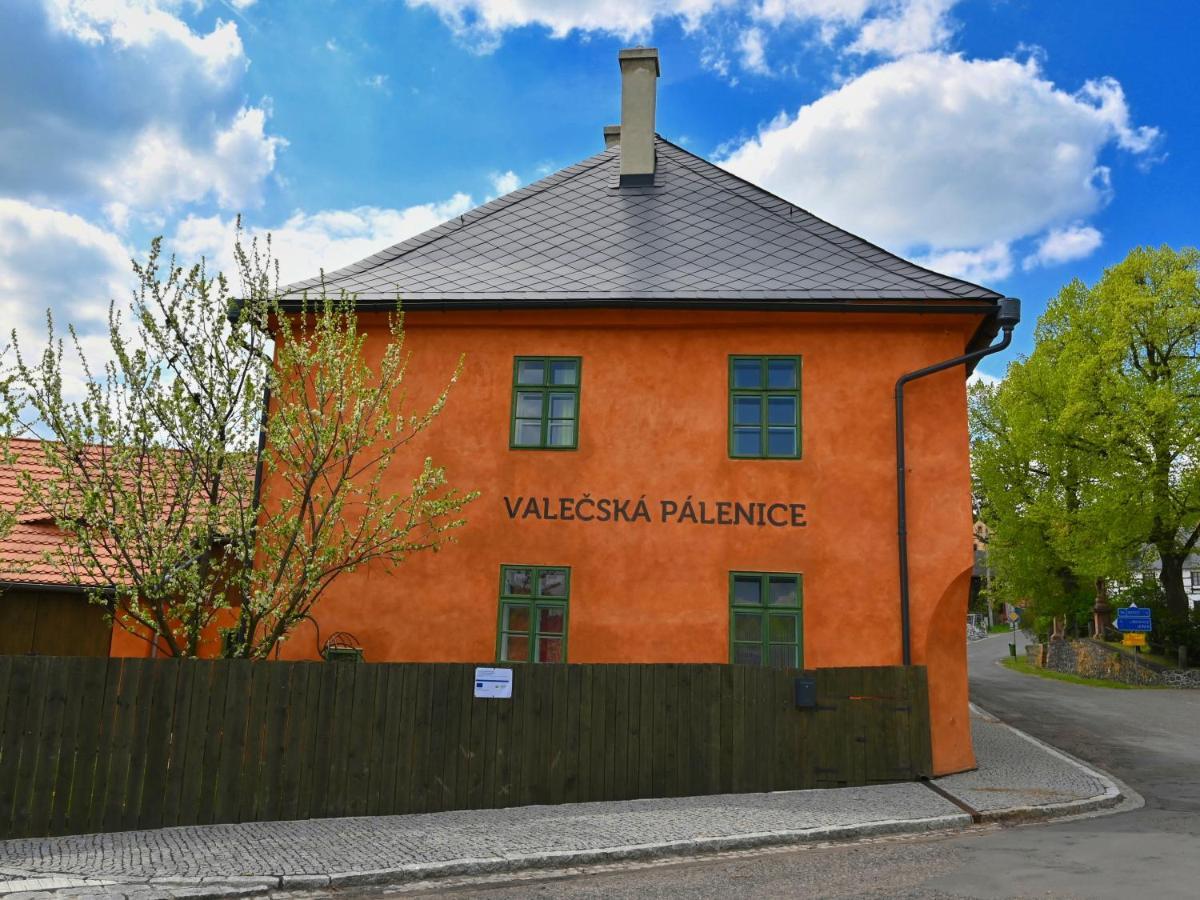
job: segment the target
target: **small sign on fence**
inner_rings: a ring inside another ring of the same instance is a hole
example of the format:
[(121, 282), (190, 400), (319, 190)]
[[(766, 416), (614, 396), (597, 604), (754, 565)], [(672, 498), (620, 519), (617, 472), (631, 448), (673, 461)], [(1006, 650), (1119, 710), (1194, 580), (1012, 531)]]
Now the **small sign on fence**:
[(508, 699), (512, 697), (512, 669), (500, 668), (476, 667), (475, 672), (475, 678), (474, 697), (479, 698), (485, 698)]

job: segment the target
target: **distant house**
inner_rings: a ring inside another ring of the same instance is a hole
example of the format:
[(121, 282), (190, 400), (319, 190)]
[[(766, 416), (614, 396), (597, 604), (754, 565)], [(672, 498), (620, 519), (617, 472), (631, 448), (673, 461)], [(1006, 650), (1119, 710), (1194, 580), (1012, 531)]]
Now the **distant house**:
[[(1183, 565), (1183, 572), (1184, 588), (1187, 593), (1191, 609), (1195, 610), (1200, 604), (1200, 554), (1192, 554), (1185, 561)], [(1154, 557), (1146, 571), (1158, 581), (1161, 576), (1162, 565), (1160, 559)]]
[(9, 534), (0, 538), (0, 654), (27, 654), (93, 656), (107, 656), (112, 648), (112, 627), (105, 620), (106, 611), (103, 606), (88, 602), (86, 586), (75, 583), (62, 566), (47, 559), (63, 548), (66, 539), (50, 514), (43, 510), (23, 510), (19, 508), (21, 495), (18, 485), (18, 471), (24, 471), (36, 478), (50, 478), (54, 474), (44, 465), (40, 441), (17, 439), (11, 443), (17, 461), (12, 466), (0, 466), (0, 507), (17, 511), (17, 523)]
[[(12, 465), (0, 465), (0, 508), (17, 512), (17, 522), (10, 534), (0, 537), (0, 654), (145, 657), (168, 652), (163, 642), (156, 649), (146, 630), (140, 637), (120, 625), (113, 627), (105, 604), (90, 602), (88, 595), (96, 583), (88, 583), (82, 566), (70, 566), (68, 538), (48, 510), (23, 507), (18, 473), (24, 472), (46, 483), (58, 473), (46, 464), (41, 440), (14, 439), (11, 446), (16, 460)], [(205, 628), (201, 655), (218, 656), (220, 647), (219, 628), (229, 622), (228, 613)], [(111, 570), (104, 566), (112, 582), (124, 584), (122, 568), (115, 564)], [(100, 455), (102, 448), (94, 445), (85, 452)]]

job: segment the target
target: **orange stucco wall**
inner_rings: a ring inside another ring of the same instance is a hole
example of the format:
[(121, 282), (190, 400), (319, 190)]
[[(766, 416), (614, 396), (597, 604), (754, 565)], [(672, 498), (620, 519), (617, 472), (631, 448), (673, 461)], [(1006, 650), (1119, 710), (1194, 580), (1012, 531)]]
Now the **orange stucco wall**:
[[(408, 380), (411, 409), (432, 399), (464, 353), (467, 367), (444, 412), (391, 475), (397, 490), (406, 490), (413, 468), (427, 454), (445, 468), (453, 484), (482, 494), (467, 510), (468, 524), (444, 551), (415, 555), (396, 572), (373, 564), (339, 579), (315, 610), (322, 636), (345, 630), (359, 637), (369, 661), (489, 661), (495, 658), (500, 564), (562, 565), (571, 567), (569, 662), (728, 662), (728, 573), (732, 570), (800, 572), (804, 578), (804, 666), (810, 667), (888, 665), (901, 663), (896, 526), (893, 386), (899, 374), (962, 352), (979, 319), (974, 316), (817, 314), (583, 310), (408, 314), (407, 337), (413, 357)], [(966, 662), (962, 626), (972, 554), (965, 388), (962, 369), (917, 381), (907, 390), (913, 662), (929, 665), (936, 772), (943, 773), (973, 767), (966, 703)], [(728, 357), (732, 354), (802, 355), (803, 460), (734, 460), (727, 453)], [(574, 452), (509, 450), (513, 357), (517, 355), (582, 356), (579, 448)], [(659, 499), (806, 503), (805, 528), (660, 523)], [(582, 497), (646, 498), (652, 522), (572, 522), (509, 518), (504, 496)], [(318, 653), (315, 629), (305, 623), (283, 647), (283, 658), (312, 658)], [(363, 315), (369, 353), (380, 354), (387, 333), (378, 317)]]

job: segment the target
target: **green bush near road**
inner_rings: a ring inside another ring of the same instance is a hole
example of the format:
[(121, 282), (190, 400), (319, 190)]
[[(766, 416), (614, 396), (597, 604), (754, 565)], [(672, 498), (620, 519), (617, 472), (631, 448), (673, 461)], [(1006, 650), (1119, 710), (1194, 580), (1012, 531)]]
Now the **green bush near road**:
[(1161, 689), (1156, 686), (1144, 685), (1133, 685), (1113, 680), (1089, 678), (1079, 676), (1036, 667), (1022, 659), (1009, 657), (1002, 660), (1002, 664), (1008, 669), (1025, 674), (1038, 676), (1049, 679), (1063, 681), (1087, 686), (1126, 690)]

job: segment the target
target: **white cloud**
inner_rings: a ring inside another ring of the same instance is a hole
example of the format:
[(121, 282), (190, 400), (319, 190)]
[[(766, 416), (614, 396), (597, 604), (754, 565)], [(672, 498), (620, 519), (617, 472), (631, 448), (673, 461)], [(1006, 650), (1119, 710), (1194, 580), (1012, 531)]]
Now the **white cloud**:
[(501, 196), (512, 192), (521, 186), (521, 180), (517, 174), (511, 170), (501, 173), (492, 173), (489, 177), (493, 190), (495, 196)]
[(284, 140), (266, 133), (266, 102), (247, 103), (239, 81), (248, 64), (235, 23), (219, 21), (208, 31), (193, 28), (178, 15), (189, 0), (49, 0), (45, 5), (21, 4), (5, 11), (5, 27), (0, 29), (0, 83), (16, 87), (0, 98), (0, 194), (58, 206), (82, 204), (101, 206), (113, 227), (124, 227), (135, 217), (155, 221), (176, 205), (211, 196), (225, 208), (256, 205)]
[(1100, 154), (1113, 145), (1136, 154), (1146, 153), (1155, 143), (1155, 129), (1133, 127), (1119, 84), (1110, 80), (1090, 83), (1073, 95), (1044, 78), (1036, 60), (967, 60), (958, 55), (927, 53), (905, 57), (870, 70), (791, 115), (782, 115), (726, 155), (721, 165), (866, 238), (901, 251), (972, 253), (950, 259), (964, 271), (999, 273), (1012, 266), (998, 247), (1087, 217), (1103, 206), (1111, 195), (1108, 170)]
[(967, 379), (967, 383), (968, 387), (981, 383), (991, 386), (999, 385), (1003, 379), (986, 373), (977, 368)]
[(387, 91), (389, 80), (389, 76), (381, 73), (377, 73), (367, 77), (362, 80), (362, 84), (373, 89), (383, 91)]
[(1055, 265), (1087, 257), (1102, 245), (1103, 239), (1102, 233), (1092, 226), (1076, 224), (1067, 227), (1051, 229), (1039, 240), (1036, 250), (1023, 260), (1022, 266), (1027, 271), (1036, 267)]
[(856, 54), (876, 54), (893, 57), (944, 46), (954, 31), (948, 12), (959, 0), (407, 0), (409, 7), (425, 7), (437, 13), (453, 32), (481, 52), (494, 51), (506, 31), (531, 26), (547, 29), (553, 37), (562, 38), (574, 32), (608, 33), (628, 39), (649, 37), (657, 24), (670, 20), (679, 21), (687, 32), (703, 32), (706, 41), (702, 52), (707, 66), (727, 78), (730, 53), (737, 52), (748, 71), (764, 74), (768, 38), (790, 40), (793, 36), (782, 31), (785, 27), (814, 29), (822, 42)]
[(757, 27), (752, 27), (743, 31), (739, 39), (739, 48), (741, 55), (742, 65), (748, 70), (757, 74), (770, 74), (770, 69), (766, 62), (765, 53), (765, 44), (762, 30)]
[[(68, 340), (67, 324), (75, 324), (84, 350), (95, 370), (109, 357), (106, 325), (110, 301), (122, 304), (129, 297), (133, 278), (130, 263), (132, 254), (119, 237), (75, 215), (11, 199), (0, 199), (0, 320), (5, 324), (0, 346), (8, 343), (10, 330), (16, 330), (25, 360), (34, 361), (45, 345), (47, 308), (54, 314), (56, 333)], [(65, 359), (66, 394), (79, 398), (83, 371), (69, 347)]]
[(694, 28), (703, 17), (719, 7), (731, 5), (732, 0), (407, 0), (409, 7), (426, 7), (434, 10), (457, 35), (480, 42), (481, 49), (492, 49), (499, 35), (508, 30), (533, 25), (544, 27), (555, 37), (564, 37), (574, 31), (596, 31), (628, 38), (648, 34), (656, 19), (681, 18), (687, 28)]
[[(244, 209), (258, 206), (261, 201), (261, 184), (273, 169), (277, 151), (287, 143), (283, 139), (265, 134), (266, 113), (262, 108), (248, 107), (240, 110), (229, 127), (216, 133), (208, 146), (195, 147), (179, 133), (165, 128), (151, 127), (137, 136), (125, 157), (111, 170), (99, 173), (97, 179), (107, 195), (115, 199), (113, 208), (127, 215), (129, 208), (169, 210), (180, 204), (201, 200), (212, 193), (225, 209)], [(122, 220), (109, 214), (114, 224)]]
[(957, 249), (937, 251), (913, 261), (935, 271), (977, 283), (986, 283), (999, 281), (1009, 276), (1014, 268), (1010, 246), (1002, 241), (997, 241), (976, 249)]
[(865, 22), (849, 50), (860, 53), (878, 53), (892, 58), (940, 47), (947, 43), (954, 32), (948, 18), (949, 11), (958, 0), (906, 0), (906, 2), (894, 2), (885, 7), (879, 15)]
[[(180, 53), (198, 60), (202, 74), (215, 81), (225, 82), (245, 69), (246, 63), (240, 38), (235, 24), (219, 20), (209, 34), (197, 34), (173, 13), (180, 3), (149, 0), (47, 0), (47, 9), (51, 23), (61, 32), (88, 44), (113, 44), (117, 49), (168, 47), (175, 53)], [(234, 2), (239, 9), (250, 4)]]
[[(445, 201), (397, 209), (362, 207), (346, 210), (329, 210), (313, 213), (297, 212), (276, 227), (256, 226), (247, 230), (243, 241), (271, 236), (274, 257), (279, 261), (282, 284), (317, 275), (321, 269), (328, 271), (356, 262), (388, 246), (420, 233), (470, 209), (474, 203), (468, 194), (457, 193)], [(219, 216), (202, 217), (188, 216), (179, 223), (169, 246), (184, 260), (197, 261), (203, 254), (209, 261), (210, 267), (234, 274), (233, 254), (234, 222)]]

